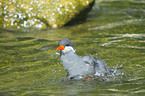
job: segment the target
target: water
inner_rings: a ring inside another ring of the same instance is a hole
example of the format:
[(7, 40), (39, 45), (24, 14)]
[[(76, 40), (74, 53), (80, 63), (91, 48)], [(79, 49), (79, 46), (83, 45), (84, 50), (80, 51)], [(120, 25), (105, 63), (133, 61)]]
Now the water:
[[(144, 1), (139, 0), (129, 1), (103, 1), (98, 0), (89, 15), (87, 19), (84, 23), (72, 26), (69, 26), (58, 29), (49, 29), (45, 30), (31, 29), (16, 29), (12, 28), (6, 29), (1, 29), (0, 34), (0, 94), (5, 96), (38, 96), (42, 95), (59, 96), (75, 95), (82, 96), (120, 96), (144, 96), (145, 92), (145, 40), (145, 24)], [(113, 68), (117, 68), (120, 72), (119, 76), (103, 77), (98, 77), (97, 79), (88, 81), (89, 80), (68, 80), (65, 78), (67, 74), (62, 65), (59, 55), (56, 54), (56, 49), (58, 45), (59, 40), (63, 38), (68, 38), (72, 40), (76, 49), (76, 53), (80, 56), (88, 55), (96, 57), (104, 61), (109, 67)]]

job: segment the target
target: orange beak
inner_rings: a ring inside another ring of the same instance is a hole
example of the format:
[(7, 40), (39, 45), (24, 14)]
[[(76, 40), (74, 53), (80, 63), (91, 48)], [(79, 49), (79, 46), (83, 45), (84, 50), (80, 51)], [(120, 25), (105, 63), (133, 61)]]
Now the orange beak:
[(63, 45), (62, 45), (58, 47), (57, 50), (57, 51), (60, 50), (64, 50), (65, 49)]

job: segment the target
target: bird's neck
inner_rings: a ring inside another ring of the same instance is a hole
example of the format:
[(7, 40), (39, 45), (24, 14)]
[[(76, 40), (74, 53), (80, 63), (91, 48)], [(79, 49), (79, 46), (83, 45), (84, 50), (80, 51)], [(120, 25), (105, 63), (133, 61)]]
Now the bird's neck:
[(65, 53), (61, 52), (61, 56), (67, 56), (71, 57), (78, 54), (74, 53), (76, 52), (70, 51)]
[(70, 53), (62, 54), (61, 56), (61, 60), (66, 70), (67, 69), (73, 67), (71, 66), (76, 66), (77, 63), (73, 61), (80, 61), (78, 59), (80, 58), (77, 54), (73, 52), (68, 52)]

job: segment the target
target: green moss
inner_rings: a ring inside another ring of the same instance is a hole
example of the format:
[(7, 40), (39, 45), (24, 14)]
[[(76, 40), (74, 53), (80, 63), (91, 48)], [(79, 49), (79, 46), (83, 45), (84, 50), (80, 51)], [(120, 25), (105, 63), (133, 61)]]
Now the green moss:
[(70, 0), (43, 0), (33, 1), (21, 0), (18, 0), (14, 1), (10, 1), (2, 2), (2, 9), (4, 9), (0, 12), (4, 13), (2, 15), (1, 26), (7, 27), (11, 26), (19, 28), (20, 27), (26, 27), (24, 28), (33, 27), (39, 27), (43, 29), (45, 29), (49, 27), (52, 28), (58, 28), (63, 26), (69, 22), (73, 22), (72, 18), (73, 19), (77, 19), (77, 21), (85, 17), (90, 10), (93, 4), (94, 4), (94, 0), (74, 0), (76, 1)]

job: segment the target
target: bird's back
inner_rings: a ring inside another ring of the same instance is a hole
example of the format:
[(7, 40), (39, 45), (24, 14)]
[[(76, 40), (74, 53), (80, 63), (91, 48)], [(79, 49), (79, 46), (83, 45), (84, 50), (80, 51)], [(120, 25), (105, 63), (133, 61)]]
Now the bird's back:
[(90, 65), (94, 65), (95, 71), (95, 75), (102, 76), (106, 76), (104, 75), (110, 74), (110, 68), (102, 61), (94, 57), (90, 56), (85, 56), (82, 58), (86, 63), (87, 61)]
[(91, 66), (83, 61), (81, 57), (79, 57), (76, 53), (72, 52), (69, 52), (69, 53), (61, 55), (61, 60), (63, 64), (65, 70), (66, 69), (67, 70), (69, 74), (68, 75), (69, 78), (77, 76), (80, 76), (93, 75), (95, 71), (94, 70), (94, 66)]

